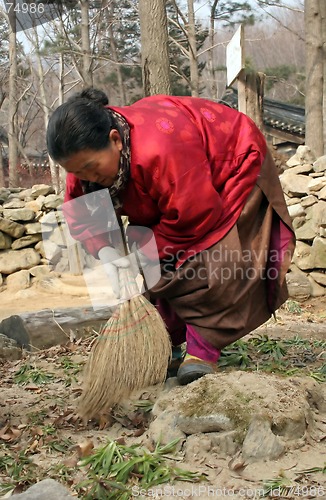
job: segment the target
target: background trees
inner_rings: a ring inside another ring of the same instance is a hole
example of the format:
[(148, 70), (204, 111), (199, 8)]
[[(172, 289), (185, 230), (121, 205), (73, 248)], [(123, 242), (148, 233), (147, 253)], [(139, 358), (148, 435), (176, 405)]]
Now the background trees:
[[(19, 33), (16, 43), (11, 39), (11, 64), (9, 64), (9, 25), (0, 1), (0, 124), (9, 135), (12, 149), (16, 143), (17, 161), (10, 162), (10, 184), (19, 183), (14, 167), (32, 169), (27, 160), (37, 155), (42, 159), (45, 153), (45, 126), (50, 112), (74, 91), (91, 84), (104, 89), (108, 94), (112, 105), (130, 104), (145, 94), (163, 92), (178, 95), (192, 94), (220, 100), (226, 88), (225, 48), (240, 21), (245, 24), (246, 46), (246, 63), (249, 70), (261, 71), (266, 74), (265, 95), (286, 102), (303, 105), (306, 101), (307, 119), (307, 140), (319, 155), (324, 151), (326, 131), (324, 126), (316, 128), (316, 123), (325, 122), (325, 96), (326, 82), (325, 56), (326, 2), (321, 0), (211, 0), (207, 3), (201, 0), (86, 0), (63, 2), (58, 15), (37, 29)], [(59, 188), (60, 180), (55, 178), (56, 170), (52, 168), (53, 181)], [(154, 61), (156, 68), (156, 82), (147, 77), (152, 76)], [(5, 162), (8, 155), (8, 148), (4, 144)], [(318, 16), (319, 22), (312, 28), (312, 23)], [(307, 65), (305, 61), (305, 42), (307, 47)], [(14, 89), (9, 100), (9, 88)], [(9, 87), (9, 72), (12, 81)]]

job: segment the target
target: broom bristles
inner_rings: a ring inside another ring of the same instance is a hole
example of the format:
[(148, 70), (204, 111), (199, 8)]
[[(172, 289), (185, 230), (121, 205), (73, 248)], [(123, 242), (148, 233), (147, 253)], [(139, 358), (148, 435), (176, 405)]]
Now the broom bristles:
[(106, 412), (124, 398), (129, 396), (132, 391), (164, 382), (171, 357), (171, 341), (163, 321), (155, 307), (144, 296), (139, 295), (121, 304), (108, 321), (95, 342), (85, 367), (84, 383), (83, 390), (79, 403), (79, 412), (82, 417), (87, 420)]

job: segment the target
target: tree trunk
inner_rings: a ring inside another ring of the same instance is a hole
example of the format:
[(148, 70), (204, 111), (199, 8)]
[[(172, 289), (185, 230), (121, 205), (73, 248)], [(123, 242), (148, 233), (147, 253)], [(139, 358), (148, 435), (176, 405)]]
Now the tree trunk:
[[(37, 60), (38, 76), (40, 88), (40, 95), (43, 112), (44, 118), (44, 125), (46, 131), (48, 125), (49, 119), (49, 107), (47, 101), (45, 89), (44, 72), (41, 59), (40, 52), (40, 46), (38, 36), (37, 29), (34, 29), (36, 50), (35, 51)], [(59, 190), (59, 183), (56, 163), (49, 157), (49, 161), (51, 176), (52, 183), (55, 190), (57, 194)]]
[[(64, 56), (63, 52), (60, 52), (59, 59), (59, 79), (58, 100), (58, 105), (59, 105), (63, 104), (64, 100), (64, 86), (65, 88), (64, 79)], [(59, 180), (58, 178), (59, 185), (59, 192), (60, 192), (64, 191), (65, 187), (66, 177), (66, 172), (63, 168), (59, 168)]]
[(111, 5), (111, 11), (108, 17), (108, 29), (110, 40), (111, 57), (116, 64), (115, 65), (114, 69), (116, 73), (118, 82), (118, 86), (120, 101), (117, 105), (126, 105), (126, 101), (127, 101), (124, 83), (121, 70), (121, 66), (119, 64), (117, 51), (115, 42), (113, 26), (113, 5)]
[(214, 59), (215, 34), (215, 11), (218, 0), (214, 0), (210, 13), (209, 32), (209, 39), (210, 49), (208, 52), (208, 59), (207, 66), (208, 64), (209, 75), (211, 94), (211, 99), (218, 99), (218, 93), (216, 79), (216, 75)]
[(195, 26), (195, 22), (194, 5), (193, 0), (187, 0), (188, 6), (188, 24), (187, 28), (188, 36), (189, 47), (190, 63), (190, 70), (191, 92), (192, 96), (199, 97), (199, 77), (197, 59), (196, 34)]
[(323, 53), (322, 57), (323, 63), (323, 136), (324, 154), (326, 154), (326, 4), (325, 0), (320, 0), (321, 21), (322, 23), (322, 35)]
[(15, 5), (15, 0), (13, 0), (12, 7), (9, 12), (10, 27), (9, 36), (9, 61), (10, 65), (9, 74), (9, 90), (8, 94), (9, 106), (8, 115), (9, 113), (8, 122), (9, 158), (9, 187), (17, 187), (18, 183), (17, 166), (18, 162), (17, 135), (17, 122), (18, 124), (17, 115), (17, 61), (16, 38), (16, 17), (14, 9)]
[(306, 50), (306, 97), (305, 101), (306, 119), (306, 133), (305, 142), (313, 151), (318, 157), (324, 154), (323, 138), (323, 59), (322, 26), (320, 3), (326, 0), (305, 0), (305, 28), (306, 40), (305, 44)]
[(2, 144), (0, 141), (0, 187), (5, 187), (5, 177), (4, 172), (3, 155), (3, 151)]
[(146, 0), (139, 0), (139, 14), (141, 34), (142, 69), (144, 94), (147, 96), (157, 94), (171, 94), (170, 72), (169, 61), (166, 4), (165, 0), (152, 0), (150, 3)]
[(91, 55), (90, 43), (89, 26), (89, 0), (80, 0), (81, 10), (81, 35), (82, 57), (82, 69), (83, 87), (89, 87), (93, 85), (93, 81)]

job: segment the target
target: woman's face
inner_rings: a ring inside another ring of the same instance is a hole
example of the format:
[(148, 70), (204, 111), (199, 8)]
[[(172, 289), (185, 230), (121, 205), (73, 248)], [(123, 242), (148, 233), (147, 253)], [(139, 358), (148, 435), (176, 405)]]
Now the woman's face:
[(62, 160), (60, 163), (63, 168), (68, 172), (72, 173), (78, 178), (86, 181), (95, 182), (105, 187), (110, 187), (113, 183), (117, 175), (119, 168), (120, 156), (123, 146), (119, 132), (115, 129), (110, 131), (109, 138), (110, 140), (108, 146), (104, 149), (99, 150), (85, 149), (73, 154), (66, 160)]

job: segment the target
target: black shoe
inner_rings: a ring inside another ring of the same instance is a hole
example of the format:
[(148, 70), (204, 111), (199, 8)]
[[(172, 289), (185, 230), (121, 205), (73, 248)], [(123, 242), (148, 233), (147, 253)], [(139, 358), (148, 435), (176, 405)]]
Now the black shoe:
[(182, 362), (178, 370), (177, 374), (177, 378), (180, 385), (186, 385), (208, 374), (213, 374), (217, 372), (217, 364), (198, 359), (193, 358), (189, 358)]

